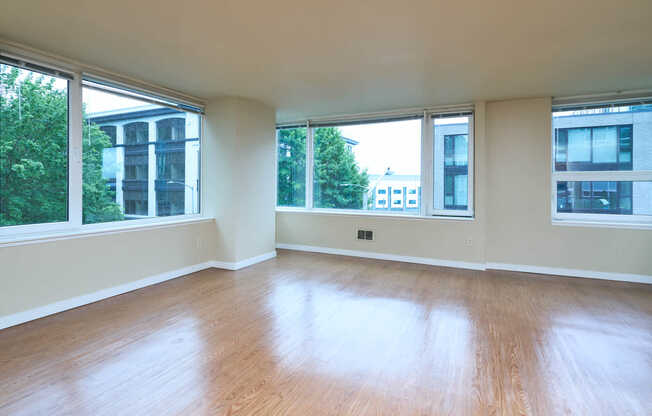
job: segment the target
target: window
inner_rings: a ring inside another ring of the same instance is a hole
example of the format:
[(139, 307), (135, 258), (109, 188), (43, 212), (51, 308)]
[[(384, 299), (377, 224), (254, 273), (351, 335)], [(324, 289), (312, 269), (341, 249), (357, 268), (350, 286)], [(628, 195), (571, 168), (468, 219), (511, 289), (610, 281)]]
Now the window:
[(200, 136), (201, 116), (124, 94), (115, 88), (107, 88), (86, 80), (83, 87), (84, 119), (84, 146), (93, 157), (84, 157), (84, 207), (83, 224), (198, 213)]
[[(0, 227), (39, 224), (66, 223), (69, 219), (69, 104), (69, 80), (46, 72), (43, 68), (32, 70), (4, 63), (4, 58), (0, 63)], [(16, 226), (9, 232), (17, 232)]]
[(447, 108), (455, 112), (438, 113), (434, 111), (393, 113), (389, 116), (375, 114), (355, 119), (343, 118), (308, 121), (303, 125), (277, 125), (277, 207), (298, 207), (307, 209), (355, 211), (393, 215), (448, 216), (473, 217), (473, 106), (457, 106)]
[(406, 187), (420, 188), (421, 119), (415, 118), (401, 120), (377, 122), (360, 122), (340, 124), (334, 123), (319, 125), (312, 129), (314, 147), (313, 184), (313, 203), (315, 208), (358, 210), (419, 215), (419, 204), (404, 206), (403, 195)]
[(559, 106), (553, 107), (553, 219), (560, 221), (579, 221), (621, 223), (652, 223), (652, 128), (652, 107), (650, 103), (638, 101), (630, 103)]
[(473, 172), (472, 131), (472, 113), (467, 113), (446, 115), (434, 115), (433, 120), (433, 148), (434, 152), (433, 163), (434, 176), (433, 181), (434, 190), (433, 213), (440, 215), (472, 216), (473, 212), (472, 198), (473, 194), (473, 185), (472, 178)]
[(555, 170), (560, 171), (588, 171), (631, 170), (633, 166), (632, 161), (632, 138), (633, 124), (626, 125), (572, 128), (562, 128), (556, 129), (556, 139)]
[(57, 69), (0, 53), (0, 237), (59, 230), (74, 231), (99, 228), (90, 224), (147, 219), (143, 222), (157, 222), (156, 216), (186, 215), (199, 213), (201, 108), (103, 80), (96, 80), (76, 70)]
[(306, 127), (297, 127), (295, 128), (289, 128), (277, 129), (277, 206), (302, 207), (306, 206)]

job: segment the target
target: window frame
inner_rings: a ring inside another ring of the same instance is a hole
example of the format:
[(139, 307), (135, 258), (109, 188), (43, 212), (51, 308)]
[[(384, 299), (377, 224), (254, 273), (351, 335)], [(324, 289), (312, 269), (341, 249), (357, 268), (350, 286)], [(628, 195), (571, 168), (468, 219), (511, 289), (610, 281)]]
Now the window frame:
[[(407, 218), (424, 218), (466, 220), (475, 220), (474, 207), (474, 173), (475, 169), (474, 146), (474, 131), (475, 107), (472, 103), (459, 105), (421, 109), (400, 110), (384, 113), (372, 113), (314, 119), (283, 123), (277, 123), (275, 134), (275, 172), (276, 212), (297, 212)], [(409, 118), (421, 120), (421, 150), (420, 195), (417, 187), (416, 197), (419, 202), (419, 213), (413, 214), (388, 210), (361, 210), (330, 208), (314, 208), (314, 129), (325, 123), (333, 125), (341, 124), (376, 123), (404, 120)], [(468, 210), (434, 209), (434, 172), (433, 168), (434, 156), (434, 118), (444, 116), (464, 115), (469, 117), (468, 140)], [(306, 128), (306, 165), (305, 206), (278, 206), (278, 162), (279, 130), (289, 128)]]
[[(474, 218), (475, 214), (474, 207), (474, 192), (475, 160), (474, 153), (475, 131), (475, 110), (472, 108), (466, 111), (448, 112), (436, 112), (430, 114), (428, 128), (430, 136), (429, 152), (432, 157), (431, 162), (431, 171), (432, 183), (428, 185), (432, 193), (429, 197), (428, 211), (426, 215), (433, 216), (444, 216), (453, 217)], [(436, 118), (453, 117), (460, 116), (465, 116), (469, 117), (467, 140), (468, 151), (467, 170), (467, 210), (455, 209), (438, 209), (434, 208), (434, 202), (435, 192), (434, 188), (435, 184), (434, 175), (434, 131)]]
[[(0, 226), (0, 243), (4, 244), (25, 239), (38, 239), (42, 236), (83, 234), (106, 231), (126, 229), (205, 219), (203, 202), (204, 184), (204, 163), (203, 136), (205, 129), (204, 104), (198, 101), (187, 100), (167, 94), (163, 91), (157, 91), (155, 86), (145, 88), (138, 86), (133, 86), (120, 80), (118, 75), (99, 74), (96, 69), (86, 72), (87, 67), (68, 63), (0, 43), (0, 60), (5, 60), (10, 65), (16, 66), (13, 61), (19, 62), (21, 68), (67, 79), (68, 83), (68, 209), (66, 221), (18, 225)], [(199, 188), (197, 206), (198, 213), (159, 217), (151, 217), (126, 221), (117, 221), (89, 224), (82, 224), (83, 196), (83, 143), (82, 139), (83, 127), (82, 112), (83, 104), (82, 89), (84, 80), (101, 81), (134, 94), (131, 98), (154, 101), (160, 104), (170, 106), (176, 105), (178, 109), (196, 114), (200, 117), (199, 124)]]
[[(556, 162), (557, 148), (557, 131), (575, 128), (587, 128), (592, 129), (602, 127), (617, 127), (617, 150), (619, 159), (620, 143), (620, 128), (627, 125), (621, 123), (615, 124), (610, 122), (584, 126), (555, 128), (555, 112), (611, 107), (617, 106), (638, 105), (639, 101), (634, 98), (621, 101), (617, 100), (610, 101), (606, 100), (573, 103), (567, 104), (553, 104), (551, 108), (550, 119), (551, 132), (550, 137), (550, 177), (551, 197), (550, 201), (551, 213), (551, 221), (553, 225), (573, 225), (603, 227), (630, 228), (652, 228), (652, 215), (585, 213), (575, 213), (561, 212), (557, 211), (557, 182), (623, 182), (652, 181), (652, 170), (588, 170), (581, 171), (557, 170)], [(634, 128), (632, 124), (632, 169), (634, 161)], [(618, 115), (618, 112), (606, 113)], [(642, 97), (640, 101), (647, 100)]]

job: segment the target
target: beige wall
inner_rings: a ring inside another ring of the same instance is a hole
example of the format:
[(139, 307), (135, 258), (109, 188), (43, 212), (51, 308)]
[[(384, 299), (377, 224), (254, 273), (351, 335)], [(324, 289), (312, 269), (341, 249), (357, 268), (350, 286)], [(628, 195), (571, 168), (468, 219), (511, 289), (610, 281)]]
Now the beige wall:
[[(502, 263), (622, 273), (652, 275), (652, 230), (553, 226), (550, 219), (551, 201), (550, 165), (551, 161), (551, 102), (549, 98), (541, 98), (482, 103), (476, 103), (475, 202), (476, 218), (473, 222), (432, 219), (408, 219), (287, 212), (277, 212), (277, 243), (366, 251), (458, 261)], [(373, 242), (357, 242), (354, 233), (358, 227), (375, 230), (377, 240)], [(470, 246), (464, 243), (470, 238), (473, 242)]]
[(214, 232), (215, 224), (211, 221), (160, 228), (74, 238), (70, 239), (5, 247), (0, 248), (0, 317), (108, 288), (171, 271), (213, 260)]
[(202, 200), (204, 215), (217, 220), (99, 235), (91, 235), (55, 241), (0, 247), (0, 317), (61, 301), (145, 278), (210, 261), (236, 262), (273, 251), (275, 247), (275, 135), (275, 117), (273, 109), (258, 102), (236, 98), (225, 98), (210, 102), (207, 107), (206, 126), (203, 139), (202, 169), (204, 182)]
[(207, 215), (215, 216), (217, 227), (217, 244), (215, 250), (216, 261), (236, 262), (273, 251), (275, 247), (275, 116), (274, 109), (256, 101), (239, 98), (221, 98), (209, 102), (207, 106), (205, 145), (207, 160), (205, 164)]
[(489, 164), (488, 187), (489, 192), (488, 205), (489, 213), (487, 225), (487, 261), (494, 262), (579, 269), (598, 271), (652, 275), (652, 230), (560, 226), (551, 224), (551, 102), (549, 98), (494, 102), (487, 104), (487, 134), (490, 144), (487, 156)]

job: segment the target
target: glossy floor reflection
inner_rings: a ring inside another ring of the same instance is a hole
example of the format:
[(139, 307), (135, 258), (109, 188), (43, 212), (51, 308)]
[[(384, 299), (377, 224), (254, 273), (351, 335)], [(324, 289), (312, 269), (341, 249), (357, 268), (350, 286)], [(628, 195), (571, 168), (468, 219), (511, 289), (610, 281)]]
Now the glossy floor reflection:
[(0, 415), (63, 414), (115, 415), (220, 415), (465, 415), (510, 414), (652, 415), (652, 286), (504, 272), (480, 272), (280, 250), (278, 258), (237, 272), (208, 270), (9, 329), (0, 331)]

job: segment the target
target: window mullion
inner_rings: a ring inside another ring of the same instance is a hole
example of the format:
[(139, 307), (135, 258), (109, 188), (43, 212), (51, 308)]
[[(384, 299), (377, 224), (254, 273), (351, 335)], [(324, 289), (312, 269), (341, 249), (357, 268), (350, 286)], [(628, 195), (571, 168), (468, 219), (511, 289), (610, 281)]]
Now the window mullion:
[(434, 152), (433, 143), (433, 123), (431, 118), (424, 111), (424, 116), (422, 120), (421, 151), (421, 203), (420, 216), (432, 215), (433, 199), (433, 188), (434, 184), (433, 171)]
[(82, 175), (83, 169), (82, 106), (81, 80), (78, 74), (69, 83), (69, 165), (68, 186), (69, 194), (68, 221), (72, 227), (80, 227), (82, 223)]
[(314, 164), (314, 143), (313, 130), (311, 126), (309, 120), (306, 123), (306, 182), (305, 190), (306, 192), (305, 198), (306, 204), (306, 209), (313, 209), (313, 195), (314, 197), (313, 188)]

